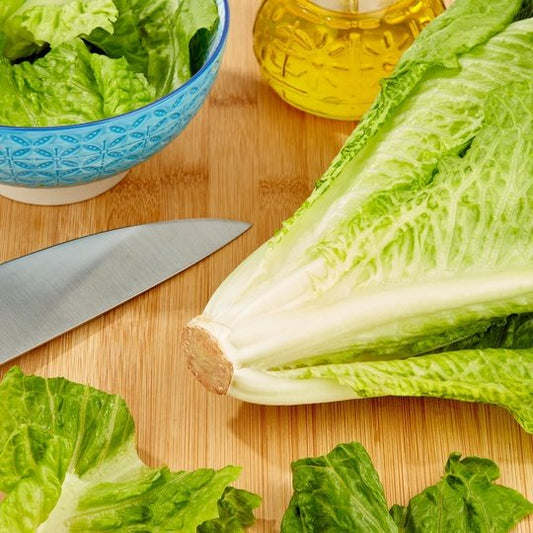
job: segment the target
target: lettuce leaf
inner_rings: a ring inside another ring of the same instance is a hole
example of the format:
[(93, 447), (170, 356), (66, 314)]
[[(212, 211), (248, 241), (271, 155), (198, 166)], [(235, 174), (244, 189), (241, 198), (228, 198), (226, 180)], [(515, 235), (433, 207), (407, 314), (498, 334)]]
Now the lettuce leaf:
[(423, 532), (486, 533), (504, 533), (509, 531), (519, 522), (533, 512), (533, 504), (516, 491), (495, 483), (500, 475), (497, 465), (489, 459), (467, 457), (461, 460), (458, 453), (451, 454), (445, 467), (445, 474), (439, 482), (412, 498), (407, 507), (395, 505), (388, 511), (383, 489), (377, 473), (367, 452), (361, 444), (353, 442), (340, 445), (324, 456), (298, 460), (292, 464), (294, 492), (281, 524), (281, 533), (316, 532), (373, 531), (407, 533)]
[(357, 443), (351, 443), (338, 446), (325, 456), (303, 459), (292, 463), (293, 483), (294, 493), (282, 521), (281, 533), (318, 532), (377, 531), (384, 533), (397, 531), (394, 522), (388, 512), (383, 487), (368, 455), (363, 446)]
[(525, 431), (533, 434), (533, 348), (520, 350), (504, 349), (494, 349), (451, 351), (403, 359), (384, 361), (362, 362), (351, 364), (328, 364), (312, 366), (280, 373), (282, 378), (303, 380), (302, 385), (312, 388), (313, 380), (325, 380), (338, 384), (340, 391), (344, 386), (353, 398), (364, 398), (386, 396), (425, 396), (473, 402), (481, 402), (500, 406), (508, 410)]
[(22, 2), (18, 1), (14, 4), (19, 8), (11, 12), (9, 17), (5, 17), (3, 22), (0, 13), (0, 30), (6, 34), (6, 43), (3, 54), (11, 60), (29, 56), (37, 51), (47, 43), (53, 47), (91, 33), (96, 28), (101, 28), (113, 32), (113, 23), (118, 16), (118, 12), (112, 0), (27, 0)]
[(0, 93), (0, 124), (15, 124), (19, 126), (50, 126), (93, 121), (129, 111), (151, 102), (154, 97), (154, 91), (143, 75), (132, 71), (124, 58), (113, 59), (97, 54), (91, 54), (80, 38), (70, 42), (59, 45), (44, 56), (32, 62), (25, 61), (17, 64), (12, 64), (5, 59), (0, 58), (0, 83), (3, 89)]
[(198, 533), (237, 533), (247, 527), (254, 525), (255, 521), (253, 510), (260, 505), (261, 499), (259, 496), (244, 490), (231, 487), (227, 487), (217, 504), (218, 507), (219, 517), (207, 521), (201, 524), (197, 529)]
[(217, 5), (212, 1), (199, 2), (195, 0), (155, 0), (149, 2), (145, 0), (114, 0), (120, 14), (112, 32), (101, 28), (92, 32), (88, 40), (106, 52), (111, 57), (125, 57), (135, 70), (144, 74), (156, 90), (156, 95), (161, 96), (178, 87), (191, 77), (197, 67), (205, 58), (205, 46), (192, 49), (195, 53), (190, 57), (191, 43), (195, 43), (199, 38), (207, 42), (215, 29), (218, 21)]
[(231, 522), (236, 532), (253, 523), (253, 509), (259, 505), (259, 497), (241, 490), (234, 492), (228, 486), (239, 477), (240, 467), (228, 466), (217, 471), (211, 469), (171, 472), (167, 467), (151, 468), (142, 463), (135, 449), (134, 422), (124, 401), (119, 397), (60, 378), (45, 379), (26, 375), (14, 366), (0, 384), (0, 407), (4, 414), (0, 419), (0, 492), (6, 495), (0, 503), (0, 530), (15, 533), (70, 531), (194, 531), (204, 523)]
[(3, 31), (3, 28), (7, 19), (23, 5), (26, 0), (5, 0), (0, 3), (0, 31)]
[(395, 505), (391, 508), (391, 514), (398, 526), (398, 531), (407, 533), (419, 531), (439, 532), (440, 531), (505, 533), (513, 529), (519, 521), (533, 513), (533, 504), (515, 490), (495, 483), (500, 476), (499, 467), (489, 459), (474, 457), (461, 458), (460, 453), (452, 453), (447, 462), (444, 476), (439, 482), (412, 498), (406, 507)]
[(155, 98), (155, 90), (141, 73), (134, 72), (125, 58), (112, 59), (104, 55), (96, 54), (90, 54), (90, 62), (97, 88), (97, 92), (101, 95), (102, 103), (102, 118), (109, 117), (122, 114), (152, 102)]

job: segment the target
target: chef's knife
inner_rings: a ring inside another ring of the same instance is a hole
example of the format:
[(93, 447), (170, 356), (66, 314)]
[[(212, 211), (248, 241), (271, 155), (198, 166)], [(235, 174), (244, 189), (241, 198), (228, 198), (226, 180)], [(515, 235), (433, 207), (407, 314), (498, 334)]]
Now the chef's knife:
[(164, 281), (201, 260), (237, 237), (249, 228), (249, 224), (236, 221), (212, 219), (184, 219), (126, 227), (86, 236), (50, 247), (4, 263), (0, 265), (0, 364), (20, 355), (90, 320)]

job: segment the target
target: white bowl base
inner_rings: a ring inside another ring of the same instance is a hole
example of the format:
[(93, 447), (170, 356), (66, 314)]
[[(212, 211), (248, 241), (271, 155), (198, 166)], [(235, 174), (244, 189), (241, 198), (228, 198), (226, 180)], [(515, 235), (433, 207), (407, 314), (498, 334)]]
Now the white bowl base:
[(105, 192), (113, 187), (124, 178), (127, 172), (124, 172), (116, 175), (89, 183), (79, 185), (50, 187), (26, 187), (14, 185), (0, 184), (0, 195), (19, 202), (38, 205), (64, 205), (84, 201), (99, 195)]

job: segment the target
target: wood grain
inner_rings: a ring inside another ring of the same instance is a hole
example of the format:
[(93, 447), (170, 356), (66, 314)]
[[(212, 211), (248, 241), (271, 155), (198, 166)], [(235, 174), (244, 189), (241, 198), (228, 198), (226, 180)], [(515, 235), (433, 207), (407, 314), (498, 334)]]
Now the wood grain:
[[(253, 227), (244, 236), (189, 270), (149, 292), (0, 368), (1, 376), (15, 363), (28, 373), (64, 377), (122, 395), (127, 401), (137, 422), (138, 444), (142, 458), (151, 465), (167, 464), (173, 469), (191, 469), (236, 464), (244, 467), (238, 485), (263, 496), (256, 532), (276, 532), (291, 494), (290, 462), (298, 458), (325, 453), (339, 443), (357, 439), (367, 448), (382, 479), (389, 503), (405, 503), (418, 491), (439, 479), (450, 451), (493, 458), (501, 466), (501, 482), (515, 488), (533, 500), (533, 437), (525, 433), (502, 408), (439, 400), (386, 398), (297, 407), (267, 407), (252, 405), (208, 393), (187, 370), (180, 341), (182, 327), (203, 308), (214, 289), (250, 252), (267, 239), (307, 196), (355, 124), (331, 121), (304, 114), (286, 105), (262, 82), (252, 51), (251, 31), (258, 0), (247, 2), (232, 0), (231, 32), (221, 72), (205, 106), (181, 136), (157, 156), (130, 171), (124, 181), (104, 195), (82, 203), (56, 208), (24, 205), (0, 197), (0, 261), (85, 234), (131, 224), (185, 217), (226, 217), (253, 222)], [(532, 518), (516, 528), (521, 533), (533, 531)]]

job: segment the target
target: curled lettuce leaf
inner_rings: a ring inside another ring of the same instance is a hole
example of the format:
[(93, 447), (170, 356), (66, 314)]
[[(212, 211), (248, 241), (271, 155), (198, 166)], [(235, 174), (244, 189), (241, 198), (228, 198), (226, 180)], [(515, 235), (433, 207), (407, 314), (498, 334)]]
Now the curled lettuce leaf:
[(71, 124), (78, 122), (89, 122), (132, 110), (151, 102), (154, 97), (154, 91), (142, 74), (134, 72), (129, 66), (124, 58), (113, 59), (97, 54), (91, 54), (83, 42), (79, 38), (71, 42), (64, 43), (52, 49), (49, 53), (33, 62), (24, 62), (13, 64), (0, 58), (0, 83), (4, 89), (0, 93), (0, 124), (15, 124), (19, 126), (45, 126)]
[(113, 32), (113, 23), (119, 14), (113, 0), (27, 0), (22, 2), (18, 1), (13, 6), (20, 6), (3, 19), (0, 12), (0, 30), (6, 34), (6, 43), (3, 54), (11, 60), (29, 56), (47, 44), (53, 47), (91, 33), (96, 28), (101, 28)]
[[(111, 57), (125, 57), (135, 70), (143, 73), (155, 88), (157, 97), (163, 95), (178, 87), (188, 80), (197, 68), (197, 64), (204, 61), (206, 46), (197, 47), (198, 40), (206, 42), (215, 30), (218, 20), (218, 11), (215, 3), (211, 1), (198, 2), (197, 0), (156, 0), (149, 2), (142, 0), (114, 0), (120, 13), (113, 32), (101, 28), (97, 29), (88, 37), (89, 41), (103, 50)], [(191, 56), (191, 44), (195, 53)]]
[(331, 452), (324, 456), (303, 459), (293, 462), (292, 467), (294, 493), (282, 521), (281, 533), (318, 532), (378, 531), (384, 533), (392, 533), (398, 530), (388, 512), (383, 486), (368, 454), (362, 445), (355, 442), (336, 446)]
[(513, 489), (495, 483), (500, 476), (499, 467), (490, 459), (474, 457), (466, 457), (462, 459), (460, 453), (452, 453), (446, 463), (444, 476), (439, 482), (413, 497), (405, 508), (395, 505), (391, 508), (391, 514), (397, 523), (399, 532), (406, 533), (421, 531), (438, 531), (507, 533), (513, 529), (519, 521), (533, 513), (533, 504)]
[(134, 422), (124, 400), (116, 396), (60, 378), (47, 379), (25, 375), (15, 366), (6, 375), (0, 385), (0, 407), (3, 414), (0, 420), (0, 492), (6, 495), (0, 503), (0, 530), (15, 533), (70, 531), (171, 531), (194, 532), (204, 523), (206, 528), (229, 522), (233, 524), (235, 532), (241, 531), (253, 521), (253, 509), (259, 505), (259, 497), (241, 490), (231, 490), (230, 484), (239, 477), (240, 467), (228, 466), (219, 470), (205, 469), (171, 472), (167, 467), (151, 468), (143, 463), (136, 452)]

